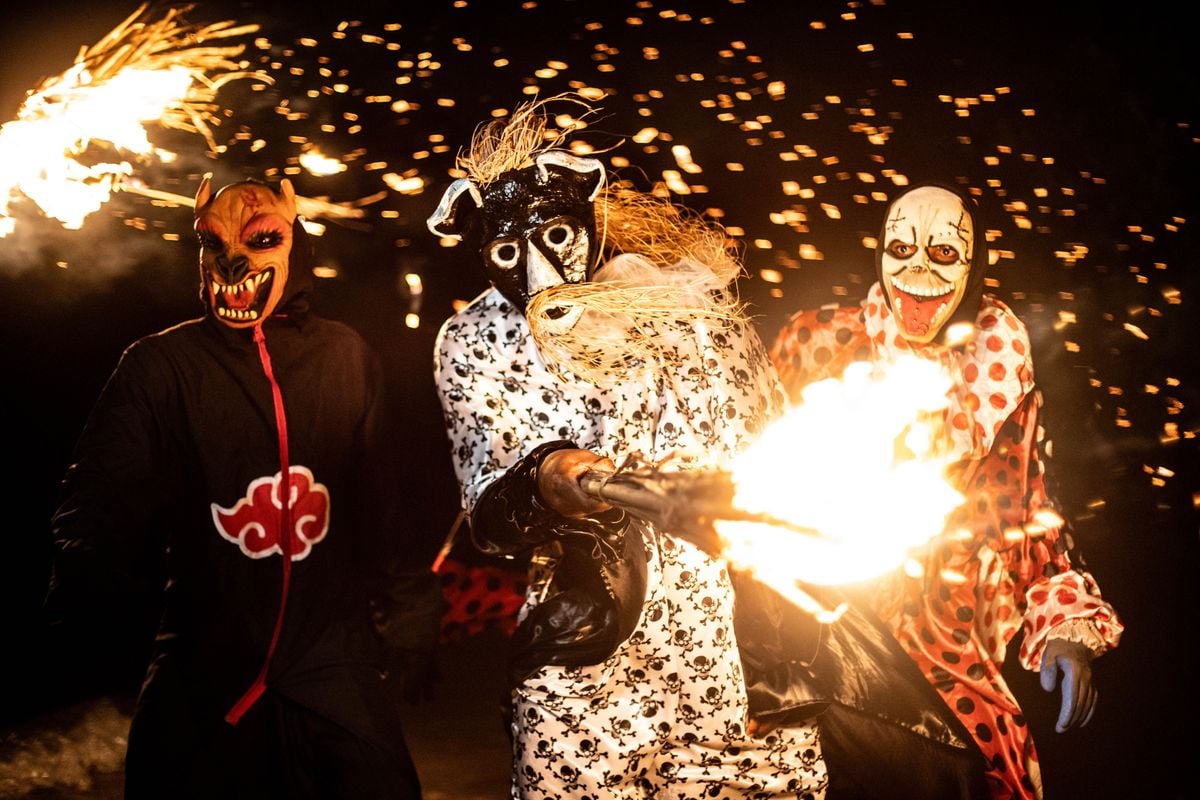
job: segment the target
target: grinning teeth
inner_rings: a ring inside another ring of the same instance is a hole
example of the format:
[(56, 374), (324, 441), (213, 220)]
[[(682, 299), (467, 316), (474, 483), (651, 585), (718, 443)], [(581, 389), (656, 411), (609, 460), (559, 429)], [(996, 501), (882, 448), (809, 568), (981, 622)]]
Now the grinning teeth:
[(256, 320), (259, 316), (257, 311), (251, 310), (235, 310), (219, 307), (217, 312), (220, 316), (237, 320)]
[(893, 283), (895, 287), (908, 294), (920, 297), (933, 297), (950, 294), (953, 290), (952, 286), (944, 289), (932, 288), (921, 288), (911, 287), (893, 279)]
[(256, 289), (265, 279), (265, 273), (260, 275), (251, 277), (237, 284), (229, 285), (220, 284), (214, 281), (213, 286), (215, 290), (223, 292), (227, 294), (235, 294), (242, 291)]

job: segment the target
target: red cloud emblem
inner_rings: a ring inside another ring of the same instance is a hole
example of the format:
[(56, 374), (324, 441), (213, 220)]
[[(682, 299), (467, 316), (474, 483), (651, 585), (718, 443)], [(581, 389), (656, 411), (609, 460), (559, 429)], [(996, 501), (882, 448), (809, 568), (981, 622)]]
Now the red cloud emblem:
[[(244, 498), (228, 509), (216, 503), (211, 504), (213, 519), (218, 532), (222, 537), (237, 544), (246, 556), (256, 559), (282, 552), (280, 529), (282, 504), (281, 499), (282, 471), (271, 477), (257, 478), (249, 484)], [(310, 470), (303, 466), (292, 466), (290, 470), (291, 512), (290, 550), (293, 562), (304, 559), (309, 553), (313, 544), (322, 541), (328, 530), (330, 498), (325, 486), (316, 482)]]

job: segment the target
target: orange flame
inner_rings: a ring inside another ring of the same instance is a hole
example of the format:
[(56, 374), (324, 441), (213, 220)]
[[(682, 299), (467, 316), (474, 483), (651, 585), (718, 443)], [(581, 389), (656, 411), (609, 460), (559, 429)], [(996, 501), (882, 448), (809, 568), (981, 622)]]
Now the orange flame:
[[(242, 46), (209, 46), (205, 41), (243, 35), (258, 30), (256, 25), (233, 27), (228, 21), (200, 28), (183, 22), (181, 16), (189, 7), (171, 9), (159, 21), (144, 20), (145, 4), (94, 46), (83, 49), (72, 66), (62, 74), (47, 80), (27, 96), (15, 119), (0, 128), (0, 238), (16, 228), (11, 206), (22, 197), (32, 200), (44, 214), (57, 220), (67, 229), (79, 229), (88, 215), (99, 209), (134, 171), (123, 155), (168, 160), (174, 155), (154, 148), (145, 127), (152, 122), (203, 134), (213, 148), (210, 125), (216, 122), (211, 103), (217, 89), (226, 81), (242, 77), (268, 78), (260, 74), (236, 72), (238, 64), (230, 60), (242, 51)], [(79, 160), (94, 142), (108, 143), (118, 158), (88, 165)]]
[(903, 566), (913, 550), (942, 532), (948, 514), (965, 499), (945, 478), (952, 457), (943, 443), (943, 413), (953, 381), (940, 363), (910, 356), (889, 364), (852, 363), (842, 378), (816, 382), (804, 390), (801, 403), (767, 429), (756, 443), (734, 459), (731, 468), (737, 508), (753, 513), (762, 513), (819, 532), (819, 536), (804, 536), (784, 528), (752, 522), (722, 521), (715, 525), (724, 545), (724, 555), (735, 568), (750, 571), (794, 602), (824, 618), (838, 615), (817, 605), (799, 584), (832, 585), (857, 583)]

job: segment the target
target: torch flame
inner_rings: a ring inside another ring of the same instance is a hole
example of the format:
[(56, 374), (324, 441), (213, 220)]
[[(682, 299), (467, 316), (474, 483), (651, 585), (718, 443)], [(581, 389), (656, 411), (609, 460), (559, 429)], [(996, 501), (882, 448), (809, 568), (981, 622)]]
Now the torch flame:
[(802, 536), (779, 526), (739, 521), (717, 521), (716, 526), (724, 545), (723, 554), (735, 568), (749, 571), (802, 607), (827, 620), (839, 612), (822, 609), (797, 584), (832, 585), (857, 583), (904, 566), (912, 551), (942, 533), (948, 514), (965, 500), (944, 476), (952, 458), (942, 442), (943, 418), (953, 380), (939, 362), (908, 356), (887, 364), (852, 363), (841, 379), (823, 380), (804, 389), (801, 402), (769, 427), (757, 442), (733, 460), (731, 470), (737, 507), (818, 531), (821, 536)]
[(88, 215), (99, 209), (134, 171), (128, 159), (85, 164), (80, 159), (94, 142), (106, 142), (115, 151), (145, 158), (171, 156), (157, 151), (148, 139), (146, 125), (151, 122), (204, 135), (211, 149), (216, 149), (210, 127), (218, 123), (212, 103), (217, 89), (227, 81), (247, 76), (267, 80), (263, 74), (237, 72), (238, 64), (230, 60), (242, 52), (243, 46), (206, 46), (205, 41), (244, 35), (258, 30), (256, 25), (233, 27), (229, 21), (199, 28), (182, 21), (182, 15), (191, 7), (173, 8), (156, 22), (143, 19), (147, 5), (143, 5), (93, 47), (82, 49), (72, 66), (60, 75), (45, 81), (27, 96), (15, 119), (0, 128), (0, 238), (15, 228), (15, 218), (9, 213), (14, 202), (24, 196), (68, 229), (79, 229)]

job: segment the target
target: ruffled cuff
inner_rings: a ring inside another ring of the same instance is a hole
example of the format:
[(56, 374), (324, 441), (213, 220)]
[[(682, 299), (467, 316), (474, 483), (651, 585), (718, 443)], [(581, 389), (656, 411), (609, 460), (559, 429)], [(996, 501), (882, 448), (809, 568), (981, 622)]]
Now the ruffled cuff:
[[(1033, 671), (1039, 670), (1046, 641), (1051, 637), (1066, 638), (1086, 644), (1097, 655), (1117, 646), (1124, 628), (1114, 609), (1100, 597), (1098, 587), (1088, 574), (1075, 571), (1067, 571), (1038, 582), (1027, 594), (1028, 607), (1024, 619), (1024, 636), (1019, 653), (1019, 661), (1024, 668)], [(1097, 641), (1091, 639), (1088, 633), (1094, 633)], [(1075, 640), (1074, 636), (1089, 637)], [(1084, 625), (1091, 630), (1086, 634)]]
[(1081, 644), (1088, 648), (1094, 658), (1098, 657), (1108, 650), (1108, 646), (1096, 626), (1088, 619), (1069, 619), (1055, 626), (1048, 631), (1046, 637), (1047, 642), (1054, 639), (1061, 639)]

